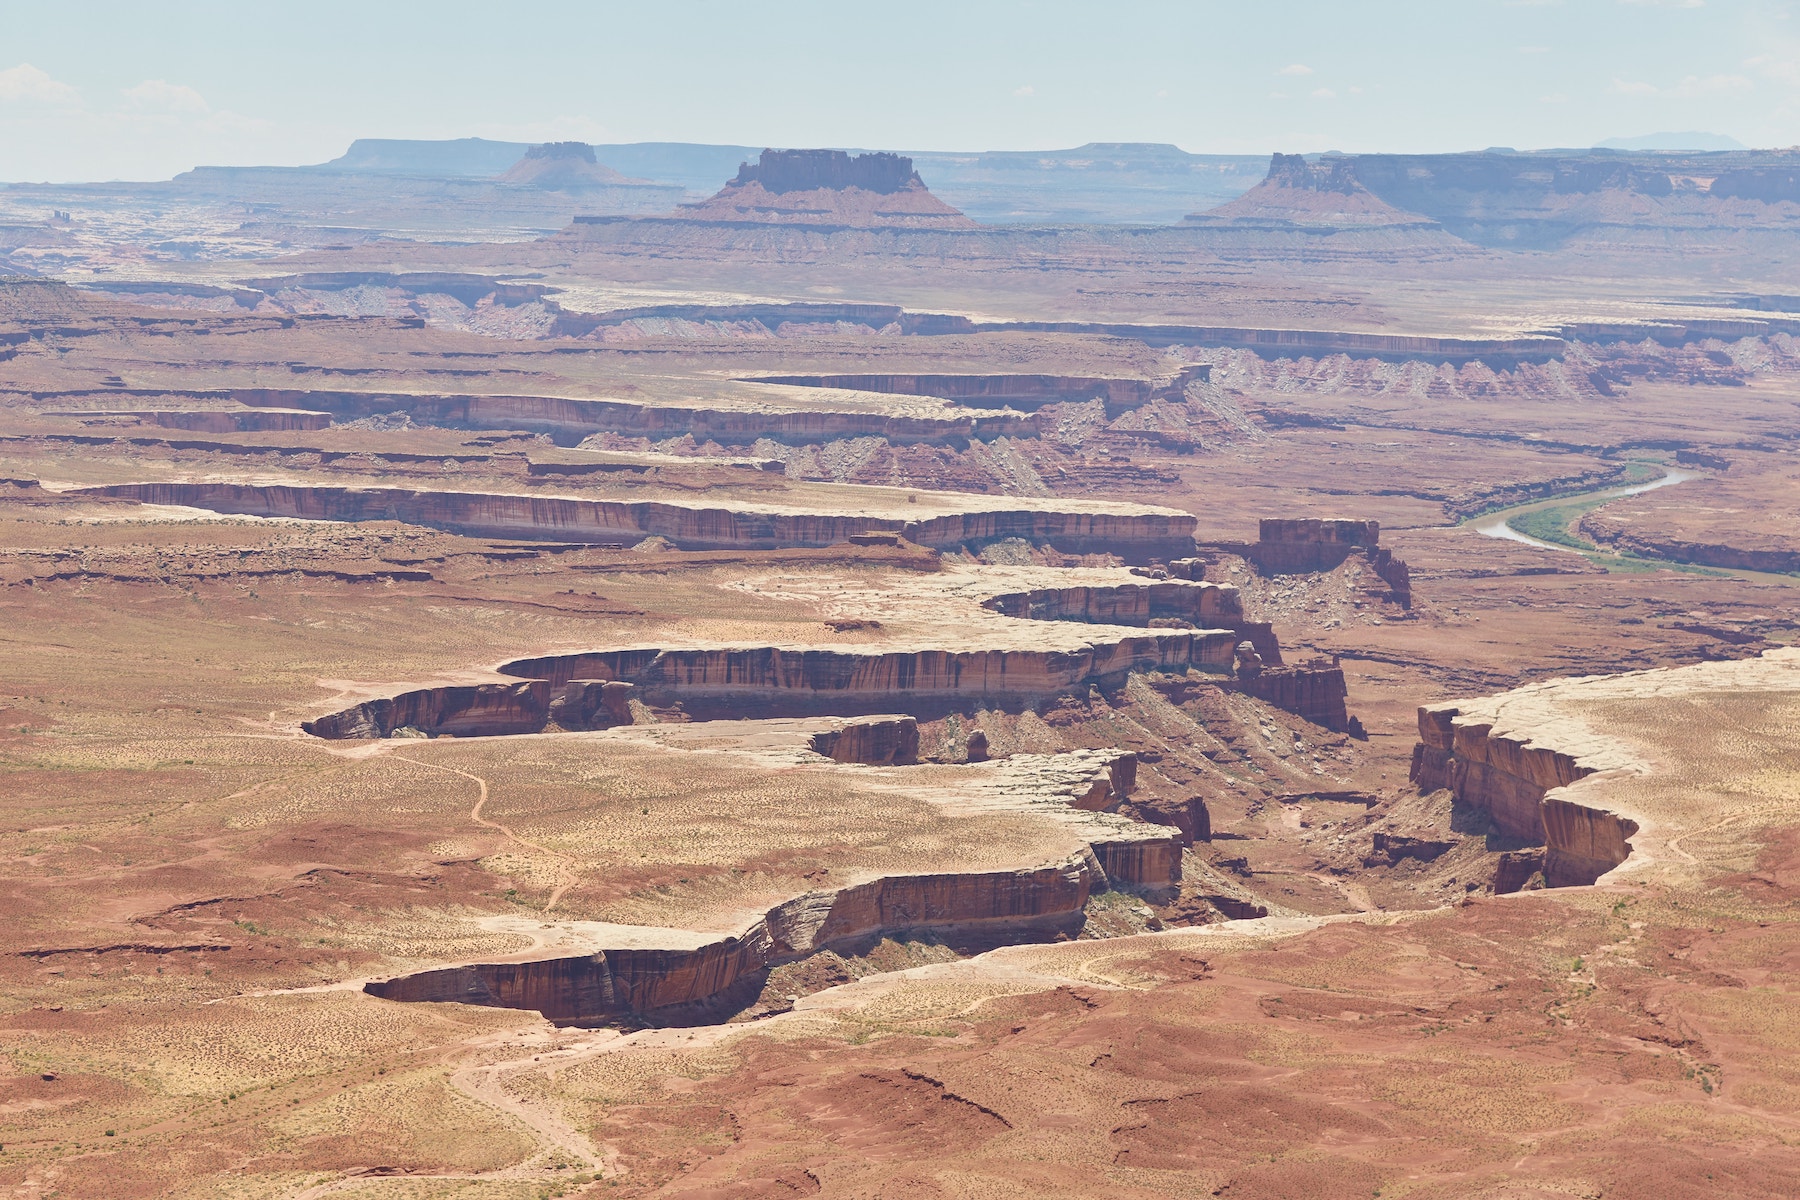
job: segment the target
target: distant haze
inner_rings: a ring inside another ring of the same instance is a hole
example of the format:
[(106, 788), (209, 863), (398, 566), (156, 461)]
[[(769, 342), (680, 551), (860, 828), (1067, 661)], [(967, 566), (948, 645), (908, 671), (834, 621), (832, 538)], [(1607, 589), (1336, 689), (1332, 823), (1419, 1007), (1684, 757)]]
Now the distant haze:
[(1718, 134), (1699, 132), (1674, 133), (1666, 132), (1633, 137), (1606, 139), (1596, 144), (1601, 148), (1636, 151), (1675, 150), (1700, 151), (1725, 151), (1747, 149), (1744, 144), (1731, 137)]
[(1448, 151), (1491, 146), (1589, 146), (1634, 130), (1708, 130), (1723, 143), (1768, 147), (1800, 142), (1800, 0), (1369, 0), (1353, 5), (1337, 0), (1155, 0), (1103, 6), (1071, 0), (915, 1), (896, 8), (779, 0), (749, 6), (670, 0), (654, 5), (546, 0), (522, 10), (458, 0), (250, 5), (211, 0), (96, 1), (78, 6), (8, 4), (0, 47), (0, 180), (162, 179), (198, 164), (307, 164), (335, 158), (356, 138), (813, 146), (949, 151), (1036, 150), (1094, 143), (1168, 143), (1194, 153)]

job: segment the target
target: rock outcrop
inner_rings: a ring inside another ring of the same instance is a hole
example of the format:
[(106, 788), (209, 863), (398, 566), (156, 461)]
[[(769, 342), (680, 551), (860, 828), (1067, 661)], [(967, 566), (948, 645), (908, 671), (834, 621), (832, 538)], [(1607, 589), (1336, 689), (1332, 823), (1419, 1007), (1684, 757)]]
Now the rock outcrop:
[(716, 222), (800, 225), (820, 227), (889, 227), (923, 229), (976, 229), (975, 222), (931, 194), (914, 169), (911, 158), (885, 153), (852, 156), (836, 150), (764, 150), (757, 164), (743, 163), (738, 173), (719, 193), (699, 204), (682, 206), (683, 218)]
[(659, 501), (622, 501), (471, 492), (223, 483), (141, 483), (78, 489), (74, 494), (198, 508), (230, 514), (345, 521), (398, 521), (472, 535), (629, 544), (655, 535), (685, 549), (766, 549), (827, 546), (846, 542), (852, 534), (880, 531), (897, 533), (916, 545), (945, 549), (1017, 538), (1072, 554), (1111, 553), (1135, 562), (1172, 557), (1192, 551), (1193, 516), (1164, 510), (1095, 512), (1044, 508), (1003, 508), (953, 512), (913, 520), (887, 516), (813, 513), (754, 508), (692, 507)]
[(1378, 227), (1412, 228), (1421, 232), (1437, 231), (1437, 224), (1429, 218), (1402, 210), (1376, 196), (1359, 180), (1355, 159), (1329, 155), (1310, 163), (1304, 155), (1275, 153), (1264, 181), (1239, 197), (1206, 212), (1183, 219), (1190, 226), (1216, 225), (1290, 225), (1335, 228)]
[(632, 724), (635, 720), (629, 703), (638, 692), (634, 684), (613, 680), (577, 680), (567, 682), (557, 698), (551, 702), (547, 716), (565, 729), (575, 731), (602, 729)]
[(546, 681), (453, 686), (409, 691), (391, 698), (378, 699), (302, 724), (303, 731), (325, 739), (388, 738), (403, 730), (426, 736), (491, 736), (538, 732), (546, 726), (551, 708), (551, 687)]

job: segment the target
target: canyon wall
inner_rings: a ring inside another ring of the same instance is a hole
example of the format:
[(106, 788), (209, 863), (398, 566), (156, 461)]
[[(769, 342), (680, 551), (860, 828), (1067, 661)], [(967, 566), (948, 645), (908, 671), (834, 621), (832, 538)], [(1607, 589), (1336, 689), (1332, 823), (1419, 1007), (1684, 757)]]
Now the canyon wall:
[(1487, 814), (1501, 835), (1545, 846), (1543, 873), (1549, 886), (1575, 886), (1589, 884), (1627, 859), (1638, 825), (1629, 819), (1552, 793), (1594, 773), (1575, 754), (1535, 742), (1526, 734), (1495, 734), (1492, 722), (1465, 716), (1456, 703), (1421, 706), (1418, 718), (1420, 741), (1415, 745), (1410, 779), (1422, 789), (1450, 788), (1459, 800)]
[(835, 713), (893, 711), (893, 707), (1031, 702), (1095, 684), (1121, 682), (1132, 672), (1184, 672), (1192, 668), (1216, 674), (1229, 672), (1236, 640), (1229, 630), (1159, 632), (1097, 643), (1072, 651), (923, 649), (861, 652), (831, 649), (634, 649), (551, 656), (513, 661), (498, 668), (503, 675), (548, 680), (555, 686), (576, 678), (617, 679), (637, 684), (651, 704), (680, 701), (691, 714), (699, 708), (733, 715)]
[(92, 418), (123, 418), (158, 427), (209, 433), (316, 431), (329, 427), (332, 422), (329, 413), (283, 409), (248, 409), (244, 410), (142, 410), (50, 412), (45, 416)]
[(372, 701), (302, 724), (303, 731), (325, 739), (387, 738), (404, 729), (432, 736), (490, 736), (538, 732), (545, 728), (551, 709), (551, 685), (543, 680), (520, 683), (502, 683), (422, 689)]
[(777, 906), (742, 934), (692, 949), (604, 949), (593, 954), (519, 963), (477, 964), (434, 970), (365, 985), (368, 994), (399, 1001), (446, 1001), (533, 1010), (559, 1023), (595, 1022), (627, 1016), (680, 1020), (680, 1011), (728, 996), (742, 986), (757, 986), (768, 968), (834, 947), (852, 953), (877, 937), (909, 933), (925, 933), (960, 949), (982, 949), (1003, 943), (1053, 939), (1078, 929), (1090, 890), (1106, 885), (1094, 853), (1086, 851), (1060, 863), (1014, 871), (892, 876), (833, 892), (813, 892)]
[(933, 714), (978, 704), (1026, 704), (1099, 683), (1118, 683), (1134, 672), (1229, 672), (1237, 637), (1228, 630), (1164, 632), (1093, 644), (1074, 651), (942, 650), (854, 651), (768, 647), (664, 650), (644, 647), (509, 661), (499, 672), (530, 683), (447, 686), (373, 700), (304, 723), (305, 732), (329, 739), (387, 737), (406, 727), (428, 735), (475, 736), (542, 731), (554, 713), (565, 728), (597, 728), (628, 723), (627, 694), (655, 707), (679, 706), (699, 719), (881, 713), (904, 709)]
[(345, 521), (391, 520), (472, 535), (626, 544), (659, 535), (686, 549), (770, 549), (837, 545), (862, 532), (892, 532), (915, 544), (944, 549), (1017, 537), (1070, 554), (1111, 553), (1136, 562), (1170, 558), (1191, 551), (1194, 516), (1166, 512), (1105, 513), (1035, 509), (1008, 509), (952, 513), (916, 520), (870, 516), (690, 507), (658, 501), (619, 501), (469, 492), (221, 483), (142, 483), (79, 489), (72, 494), (199, 508), (230, 514)]

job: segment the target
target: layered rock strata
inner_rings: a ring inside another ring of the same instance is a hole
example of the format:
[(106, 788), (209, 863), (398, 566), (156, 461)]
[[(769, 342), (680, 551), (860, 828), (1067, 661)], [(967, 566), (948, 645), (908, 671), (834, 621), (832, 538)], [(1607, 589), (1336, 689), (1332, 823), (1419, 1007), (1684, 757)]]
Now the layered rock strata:
[(170, 482), (113, 485), (75, 490), (72, 494), (205, 509), (229, 514), (342, 521), (397, 521), (471, 535), (627, 544), (652, 536), (664, 537), (683, 549), (766, 549), (833, 546), (861, 533), (890, 531), (917, 545), (947, 549), (1017, 538), (1072, 554), (1111, 553), (1135, 562), (1172, 557), (1191, 551), (1195, 517), (1166, 510), (1100, 512), (1031, 508), (949, 512), (912, 520), (869, 514), (832, 514), (756, 508), (691, 507), (660, 501), (624, 501), (487, 493), (370, 488)]
[(1133, 672), (1184, 673), (1191, 669), (1222, 675), (1229, 670), (1236, 641), (1231, 630), (1159, 632), (1092, 643), (1076, 650), (917, 650), (857, 651), (768, 647), (732, 649), (621, 649), (516, 660), (498, 668), (502, 675), (545, 680), (555, 687), (574, 679), (615, 679), (636, 684), (650, 705), (680, 702), (688, 712), (731, 716), (824, 713), (840, 715), (901, 710), (917, 713), (980, 705), (997, 706), (1036, 702), (1093, 685), (1121, 683)]
[[(711, 941), (677, 930), (601, 930), (596, 944), (590, 952), (526, 962), (480, 963), (442, 968), (366, 985), (372, 995), (404, 1001), (448, 1001), (537, 1010), (557, 1022), (580, 1023), (632, 1018), (671, 1023), (716, 1017), (718, 1008), (749, 997), (772, 967), (830, 949), (853, 955), (883, 936), (925, 936), (961, 951), (1066, 937), (1079, 930), (1090, 893), (1120, 887), (1167, 896), (1180, 884), (1183, 837), (1178, 831), (1131, 821), (1112, 811), (1131, 793), (1137, 760), (1129, 751), (1080, 750), (1056, 755), (1018, 755), (999, 763), (947, 768), (874, 767), (857, 778), (862, 787), (916, 790), (956, 810), (1004, 811), (1029, 820), (1047, 819), (1067, 830), (1080, 849), (1056, 861), (1012, 869), (885, 876), (836, 890), (810, 892), (775, 906), (741, 933)], [(739, 740), (737, 750), (767, 765), (793, 765), (805, 770), (833, 769), (787, 744), (799, 730), (773, 731), (762, 721), (721, 728), (708, 742)], [(858, 723), (877, 738), (893, 733), (905, 742), (904, 718)], [(855, 726), (847, 722), (831, 732), (846, 734)]]
[(492, 736), (539, 732), (547, 726), (553, 694), (549, 683), (538, 680), (522, 683), (501, 683), (441, 687), (408, 691), (393, 697), (373, 700), (301, 725), (305, 732), (326, 739), (388, 738), (404, 730), (420, 736)]
[(331, 419), (328, 413), (298, 409), (264, 409), (235, 410), (118, 410), (50, 412), (46, 416), (132, 420), (145, 425), (216, 434), (248, 432), (278, 432), (317, 431), (331, 426)]
[(552, 718), (553, 696), (564, 728), (596, 728), (629, 723), (625, 702), (631, 697), (660, 708), (679, 704), (690, 716), (706, 718), (884, 713), (899, 708), (927, 714), (970, 707), (1029, 704), (1097, 684), (1117, 684), (1134, 672), (1228, 672), (1237, 640), (1232, 631), (1208, 630), (1163, 633), (1092, 643), (1078, 650), (897, 650), (864, 652), (773, 647), (672, 649), (636, 648), (550, 656), (505, 663), (499, 673), (533, 682), (445, 686), (373, 700), (304, 723), (305, 732), (327, 739), (388, 737), (403, 727), (430, 735), (471, 736), (542, 731)]

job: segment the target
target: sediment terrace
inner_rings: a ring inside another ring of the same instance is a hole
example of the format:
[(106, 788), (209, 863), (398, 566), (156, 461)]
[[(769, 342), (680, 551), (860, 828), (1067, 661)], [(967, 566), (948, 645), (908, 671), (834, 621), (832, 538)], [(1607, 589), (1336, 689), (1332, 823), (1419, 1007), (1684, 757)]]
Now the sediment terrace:
[(1147, 506), (1084, 504), (1080, 510), (1055, 508), (1052, 500), (1027, 509), (977, 497), (933, 496), (934, 515), (912, 516), (871, 511), (827, 513), (745, 504), (730, 508), (690, 506), (662, 501), (629, 501), (469, 492), (276, 484), (164, 482), (123, 484), (73, 490), (66, 494), (198, 508), (226, 514), (338, 521), (392, 520), (472, 535), (620, 544), (657, 535), (685, 549), (770, 549), (837, 545), (857, 535), (890, 534), (917, 545), (944, 550), (1016, 538), (1071, 554), (1113, 554), (1135, 563), (1183, 556), (1193, 549), (1194, 516)]
[[(1577, 886), (1617, 878), (1705, 877), (1745, 865), (1770, 828), (1791, 824), (1800, 813), (1800, 792), (1792, 787), (1794, 757), (1800, 750), (1800, 651), (1782, 648), (1753, 659), (1541, 683), (1482, 699), (1423, 706), (1419, 711), (1420, 740), (1414, 751), (1412, 778), (1422, 789), (1445, 787), (1489, 819), (1497, 836), (1542, 848), (1538, 868), (1549, 886)], [(1533, 871), (1520, 868), (1514, 886)]]

